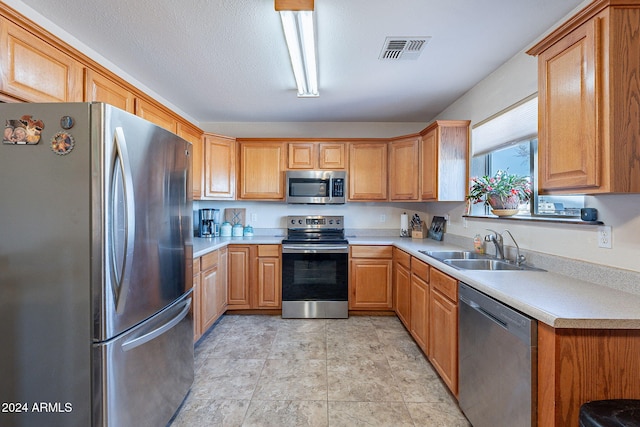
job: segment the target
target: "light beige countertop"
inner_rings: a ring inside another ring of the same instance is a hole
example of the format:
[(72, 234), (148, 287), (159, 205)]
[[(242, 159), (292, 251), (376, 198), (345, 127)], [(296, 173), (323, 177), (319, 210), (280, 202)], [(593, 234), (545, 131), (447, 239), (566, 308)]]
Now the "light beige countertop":
[[(453, 244), (429, 239), (415, 239), (395, 237), (356, 237), (348, 236), (349, 243), (357, 245), (393, 245), (424, 261), (445, 273), (510, 306), (544, 323), (556, 328), (617, 329), (640, 329), (640, 295), (619, 290), (548, 271), (485, 271), (459, 270), (419, 252), (419, 250), (470, 250)], [(230, 244), (279, 244), (284, 236), (265, 236), (204, 239), (194, 238), (194, 258)]]

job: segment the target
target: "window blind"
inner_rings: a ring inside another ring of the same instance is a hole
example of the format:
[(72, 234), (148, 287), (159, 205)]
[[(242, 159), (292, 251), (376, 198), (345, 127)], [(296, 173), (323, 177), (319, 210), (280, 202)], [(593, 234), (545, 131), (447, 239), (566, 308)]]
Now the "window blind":
[(532, 95), (472, 127), (471, 146), (472, 156), (481, 155), (505, 146), (533, 138), (537, 136), (538, 114), (538, 98), (536, 93)]

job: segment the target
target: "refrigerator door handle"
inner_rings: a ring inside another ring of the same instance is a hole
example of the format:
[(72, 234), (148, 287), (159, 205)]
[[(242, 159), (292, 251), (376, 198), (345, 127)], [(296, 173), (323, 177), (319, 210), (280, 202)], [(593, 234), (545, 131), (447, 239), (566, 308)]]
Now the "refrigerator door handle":
[(111, 232), (109, 250), (112, 267), (111, 271), (112, 289), (115, 295), (115, 305), (116, 313), (122, 313), (126, 303), (129, 287), (135, 240), (135, 201), (131, 167), (124, 133), (122, 127), (115, 127), (114, 132), (114, 144), (115, 148), (113, 157), (110, 183), (111, 211)]
[(188, 298), (181, 304), (185, 306), (180, 313), (168, 322), (157, 328), (143, 335), (127, 341), (121, 345), (122, 351), (128, 351), (140, 346), (158, 337), (175, 326), (187, 316), (191, 307), (192, 298)]

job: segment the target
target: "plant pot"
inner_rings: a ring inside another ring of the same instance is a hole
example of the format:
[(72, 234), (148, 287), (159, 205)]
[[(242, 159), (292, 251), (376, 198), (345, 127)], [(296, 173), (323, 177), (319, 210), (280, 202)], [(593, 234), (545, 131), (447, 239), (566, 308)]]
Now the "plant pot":
[(489, 203), (492, 209), (492, 213), (497, 216), (512, 216), (518, 213), (519, 209), (520, 199), (517, 195), (513, 195), (506, 197), (501, 197), (498, 195), (491, 195), (491, 194), (487, 196)]

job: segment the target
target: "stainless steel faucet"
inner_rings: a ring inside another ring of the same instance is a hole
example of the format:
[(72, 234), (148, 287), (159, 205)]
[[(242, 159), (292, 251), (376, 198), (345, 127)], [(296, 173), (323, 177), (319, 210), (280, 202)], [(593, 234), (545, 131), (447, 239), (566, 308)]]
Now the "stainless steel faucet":
[(502, 233), (508, 233), (516, 247), (517, 252), (516, 257), (514, 261), (517, 266), (519, 266), (525, 262), (526, 258), (525, 256), (520, 254), (519, 246), (510, 231), (505, 229)]
[[(493, 242), (496, 248), (496, 259), (505, 259), (504, 246), (503, 238), (502, 234), (494, 230), (488, 229), (487, 230), (495, 234), (486, 235), (484, 239), (488, 242)], [(522, 265), (525, 262), (526, 258), (525, 256), (520, 254), (519, 246), (513, 236), (509, 230), (505, 230), (502, 232), (508, 234), (515, 245), (517, 253), (514, 262), (518, 266)]]
[(504, 259), (504, 253), (503, 238), (501, 234), (496, 231), (491, 229), (486, 229), (494, 233), (493, 235), (489, 234), (484, 237), (484, 240), (488, 242), (493, 242), (496, 248), (496, 259)]

